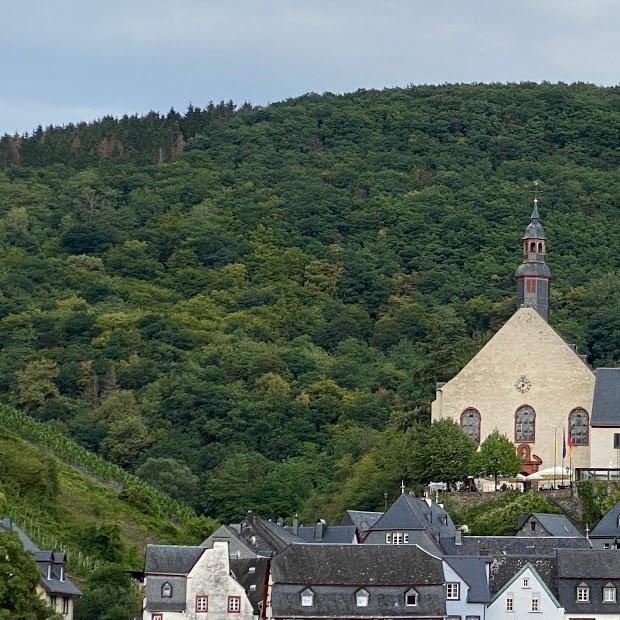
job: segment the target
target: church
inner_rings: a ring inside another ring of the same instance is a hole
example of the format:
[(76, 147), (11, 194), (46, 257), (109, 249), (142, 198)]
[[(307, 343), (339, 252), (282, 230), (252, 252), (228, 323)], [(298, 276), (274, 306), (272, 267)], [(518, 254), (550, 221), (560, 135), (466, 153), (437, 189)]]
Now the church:
[[(467, 365), (452, 380), (437, 385), (436, 397), (432, 405), (432, 421), (447, 418), (454, 420), (475, 443), (480, 444), (495, 428), (513, 440), (518, 453), (523, 459), (522, 474), (528, 474), (561, 464), (564, 438), (574, 468), (609, 469), (620, 468), (620, 368), (601, 368), (594, 370), (548, 323), (551, 272), (545, 261), (546, 237), (539, 215), (538, 200), (534, 198), (534, 209), (522, 240), (523, 261), (516, 271), (517, 293), (517, 310), (512, 316)], [(564, 464), (570, 463), (568, 452)]]

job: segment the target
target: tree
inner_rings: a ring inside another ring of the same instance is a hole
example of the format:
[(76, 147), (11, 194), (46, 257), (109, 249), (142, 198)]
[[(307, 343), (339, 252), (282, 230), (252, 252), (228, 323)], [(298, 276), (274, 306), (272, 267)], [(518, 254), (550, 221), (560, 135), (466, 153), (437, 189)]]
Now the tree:
[(522, 466), (522, 459), (516, 452), (513, 444), (508, 437), (502, 434), (496, 429), (481, 443), (480, 450), (475, 454), (473, 465), (475, 472), (480, 475), (493, 476), (495, 481), (495, 487), (497, 490), (498, 480), (499, 477), (515, 476), (519, 471)]
[(136, 469), (136, 475), (161, 491), (180, 501), (192, 505), (196, 504), (199, 488), (199, 480), (186, 465), (171, 458), (156, 458), (150, 457)]
[(59, 391), (57, 386), (54, 381), (58, 375), (58, 368), (55, 362), (51, 360), (43, 358), (39, 358), (31, 361), (21, 370), (17, 373), (18, 383), (18, 396), (20, 403), (29, 408), (38, 408), (42, 406), (48, 398), (59, 396)]
[(440, 481), (450, 483), (465, 479), (471, 472), (472, 458), (476, 449), (474, 444), (471, 440), (461, 429), (457, 423), (449, 419), (442, 419), (434, 422), (429, 426), (414, 427), (411, 431), (412, 439), (411, 453), (408, 472), (410, 477), (414, 482), (426, 484), (432, 481)]
[(21, 543), (15, 534), (11, 532), (2, 532), (0, 536), (0, 617), (12, 620), (44, 620), (50, 617), (51, 611), (45, 605), (36, 592), (36, 588), (39, 583), (40, 575), (39, 569), (29, 553), (24, 550)]

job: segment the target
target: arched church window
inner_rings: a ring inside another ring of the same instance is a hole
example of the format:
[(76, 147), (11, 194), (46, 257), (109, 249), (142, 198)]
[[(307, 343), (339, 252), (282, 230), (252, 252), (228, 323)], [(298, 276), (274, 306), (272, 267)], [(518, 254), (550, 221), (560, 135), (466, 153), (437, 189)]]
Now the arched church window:
[(530, 250), (531, 252), (535, 252), (536, 248), (536, 244), (535, 242), (531, 242), (530, 246)]
[(480, 431), (481, 417), (479, 411), (474, 408), (468, 408), (461, 414), (461, 427), (464, 433), (477, 445), (480, 443)]
[(536, 415), (534, 409), (528, 405), (524, 405), (518, 409), (515, 414), (515, 442), (520, 443), (526, 442), (530, 443), (535, 441), (535, 419)]
[(172, 585), (168, 582), (166, 582), (162, 585), (161, 590), (161, 597), (164, 598), (172, 598), (173, 591), (172, 589)]
[(589, 415), (583, 408), (577, 408), (570, 412), (568, 421), (569, 429), (569, 435), (573, 446), (587, 446), (589, 443)]
[(538, 245), (538, 252), (541, 253), (543, 252), (543, 246), (542, 242), (539, 242)]

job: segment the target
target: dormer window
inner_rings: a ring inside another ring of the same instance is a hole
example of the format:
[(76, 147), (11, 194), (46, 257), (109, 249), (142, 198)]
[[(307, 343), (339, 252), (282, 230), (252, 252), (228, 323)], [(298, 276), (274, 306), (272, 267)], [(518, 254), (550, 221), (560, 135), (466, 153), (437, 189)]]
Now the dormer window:
[(409, 534), (406, 532), (386, 532), (386, 536), (385, 539), (387, 544), (392, 544), (397, 545), (404, 544), (408, 544), (409, 540)]
[(607, 583), (603, 590), (603, 602), (608, 603), (616, 603), (616, 588), (613, 583)]
[(577, 586), (576, 593), (576, 602), (589, 602), (590, 598), (590, 587), (585, 583), (583, 582)]
[(359, 589), (356, 594), (356, 603), (358, 607), (367, 607), (369, 599), (369, 592), (364, 589)]
[(418, 594), (415, 590), (411, 589), (405, 593), (405, 602), (406, 606), (412, 607), (417, 606), (418, 602)]
[(617, 517), (617, 527), (620, 528), (620, 513)]
[(446, 584), (446, 592), (448, 600), (460, 600), (460, 582), (450, 582)]
[(51, 564), (47, 566), (47, 580), (51, 580), (52, 578), (52, 568)]
[(250, 566), (252, 567), (249, 567), (248, 572), (250, 574), (254, 574), (256, 572), (256, 568), (254, 566)]
[(161, 597), (164, 598), (172, 598), (173, 590), (172, 585), (168, 582), (166, 582), (162, 585), (161, 590)]
[(64, 566), (60, 566), (60, 573), (59, 580), (62, 582), (66, 581), (65, 580), (65, 568)]
[(313, 606), (314, 593), (311, 589), (307, 588), (301, 592), (301, 607), (309, 607)]

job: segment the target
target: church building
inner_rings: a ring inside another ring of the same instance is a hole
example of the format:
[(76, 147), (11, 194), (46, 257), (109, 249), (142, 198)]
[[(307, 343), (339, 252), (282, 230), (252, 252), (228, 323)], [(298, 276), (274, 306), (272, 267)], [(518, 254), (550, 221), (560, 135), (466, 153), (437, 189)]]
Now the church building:
[(522, 473), (529, 474), (561, 463), (564, 437), (567, 447), (572, 453), (573, 468), (620, 468), (620, 369), (601, 369), (594, 371), (586, 362), (548, 323), (551, 272), (545, 261), (546, 239), (535, 198), (531, 220), (522, 239), (523, 260), (516, 273), (518, 307), (515, 313), (466, 366), (452, 380), (437, 386), (436, 398), (432, 405), (432, 420), (447, 418), (454, 420), (475, 443), (479, 444), (496, 429), (513, 440), (517, 451), (524, 459)]

